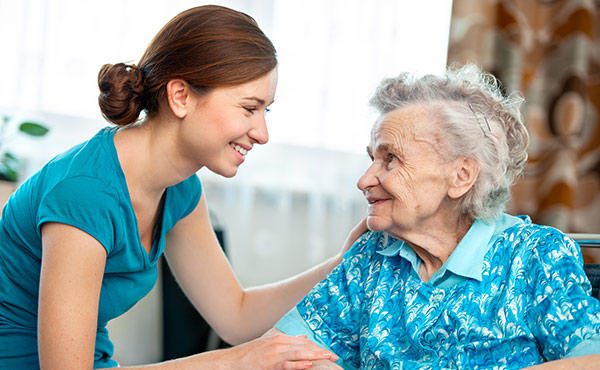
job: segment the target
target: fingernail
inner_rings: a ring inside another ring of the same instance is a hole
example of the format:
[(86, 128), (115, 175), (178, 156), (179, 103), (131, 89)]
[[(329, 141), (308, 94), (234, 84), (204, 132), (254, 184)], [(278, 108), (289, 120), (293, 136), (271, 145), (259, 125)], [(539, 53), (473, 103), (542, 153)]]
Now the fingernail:
[(324, 351), (322, 354), (323, 356), (327, 356), (332, 360), (334, 361), (337, 360), (338, 356), (333, 353), (328, 351)]

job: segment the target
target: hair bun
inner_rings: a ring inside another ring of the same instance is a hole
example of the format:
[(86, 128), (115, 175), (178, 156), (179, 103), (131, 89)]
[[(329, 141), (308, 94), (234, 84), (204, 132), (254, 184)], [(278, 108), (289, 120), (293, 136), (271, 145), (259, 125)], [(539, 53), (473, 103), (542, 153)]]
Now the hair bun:
[(101, 67), (98, 76), (98, 84), (100, 91), (98, 102), (103, 116), (109, 121), (120, 126), (124, 126), (133, 123), (138, 119), (140, 112), (144, 109), (143, 98), (144, 93), (142, 72), (135, 64), (129, 65), (122, 63), (116, 64), (106, 64)]

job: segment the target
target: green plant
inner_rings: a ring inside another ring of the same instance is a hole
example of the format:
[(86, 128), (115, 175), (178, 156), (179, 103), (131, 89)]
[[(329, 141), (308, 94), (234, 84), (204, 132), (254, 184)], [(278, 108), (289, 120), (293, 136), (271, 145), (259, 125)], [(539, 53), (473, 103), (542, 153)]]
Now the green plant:
[[(23, 160), (6, 148), (6, 144), (12, 139), (11, 135), (7, 133), (7, 130), (11, 121), (11, 116), (3, 115), (0, 127), (0, 179), (3, 180), (15, 182), (19, 179), (19, 172), (23, 165)], [(47, 134), (49, 130), (47, 127), (39, 123), (26, 121), (19, 124), (17, 132), (35, 137), (41, 137)]]

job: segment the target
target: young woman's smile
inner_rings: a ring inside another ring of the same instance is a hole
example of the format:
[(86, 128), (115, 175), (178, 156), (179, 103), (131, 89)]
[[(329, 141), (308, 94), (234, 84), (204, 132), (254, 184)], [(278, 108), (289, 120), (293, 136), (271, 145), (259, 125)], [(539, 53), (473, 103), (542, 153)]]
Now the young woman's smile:
[(181, 134), (181, 140), (187, 156), (201, 167), (206, 167), (210, 170), (225, 177), (231, 177), (235, 175), (239, 166), (244, 162), (246, 157), (255, 144), (265, 144), (268, 140), (268, 133), (265, 116), (268, 111), (268, 106), (273, 103), (277, 82), (277, 68), (262, 77), (245, 84), (237, 86), (216, 88), (207, 95), (198, 97), (197, 106), (185, 121), (185, 129)]

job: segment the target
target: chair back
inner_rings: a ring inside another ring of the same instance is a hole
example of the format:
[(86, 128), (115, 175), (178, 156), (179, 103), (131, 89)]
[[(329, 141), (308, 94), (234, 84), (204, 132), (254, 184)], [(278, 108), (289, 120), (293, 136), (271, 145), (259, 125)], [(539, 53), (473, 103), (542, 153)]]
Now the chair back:
[(572, 233), (568, 235), (580, 245), (584, 258), (584, 270), (592, 286), (592, 296), (600, 299), (600, 234), (580, 234)]

